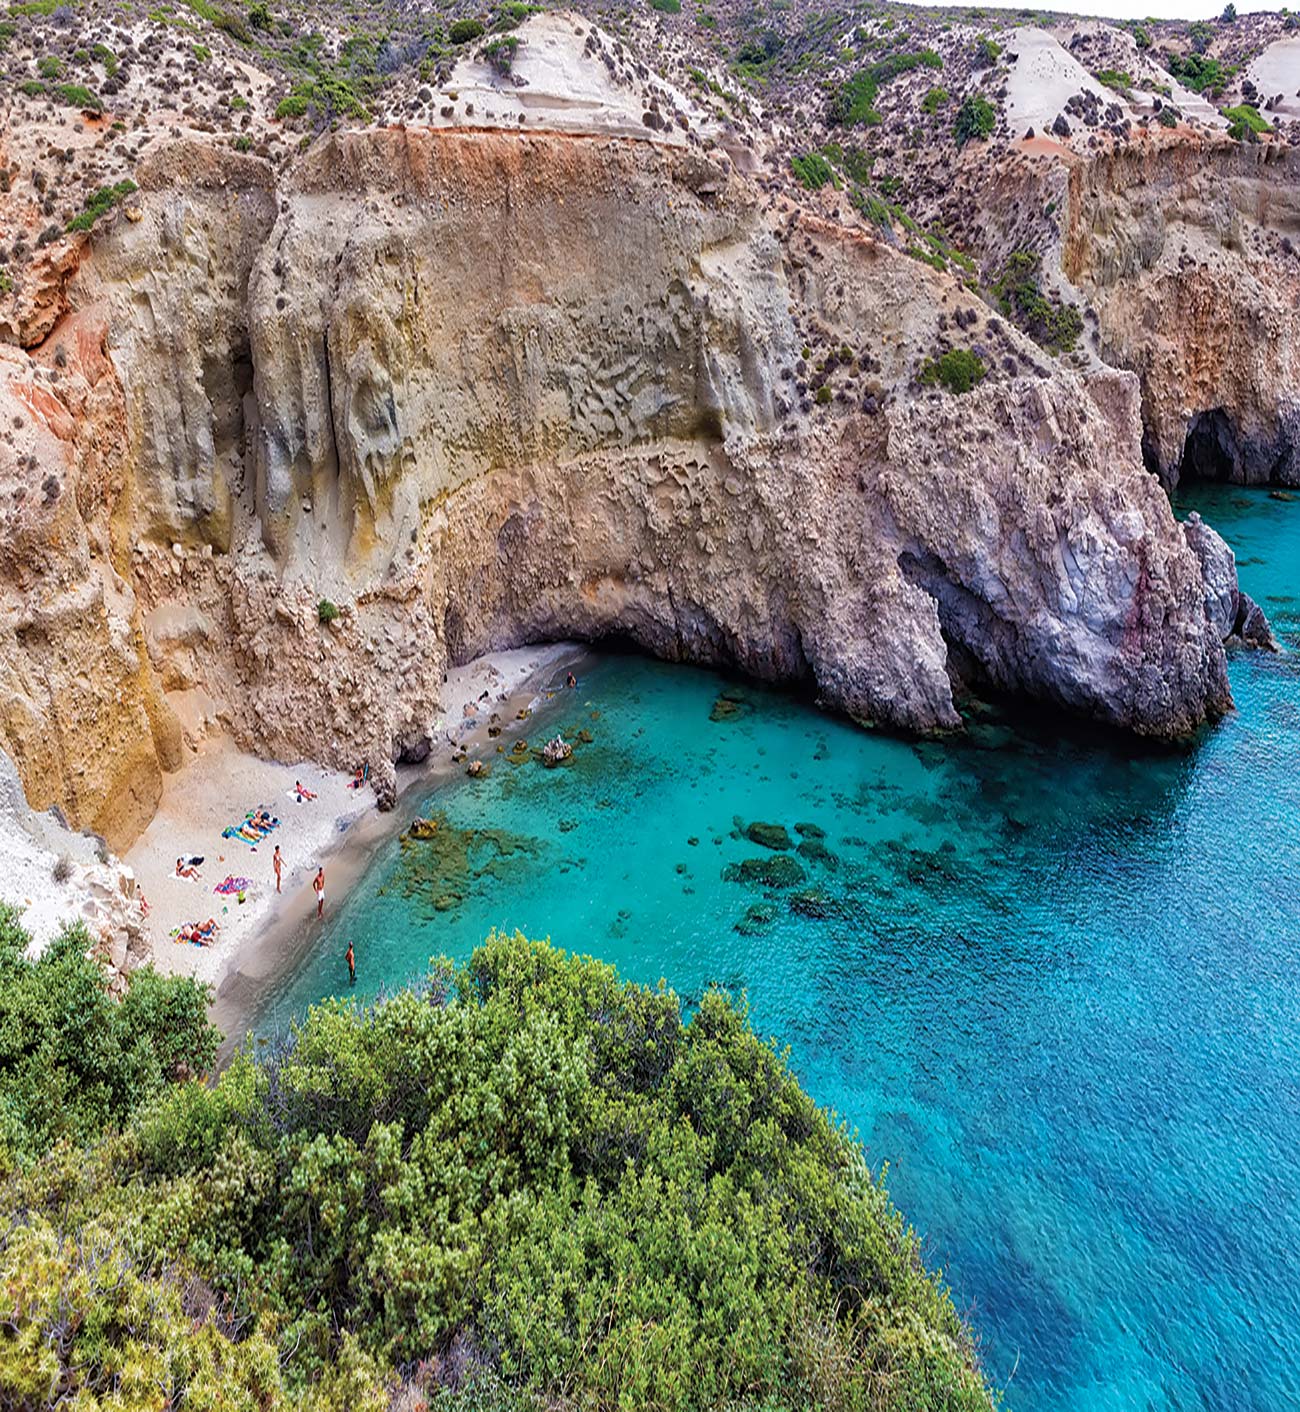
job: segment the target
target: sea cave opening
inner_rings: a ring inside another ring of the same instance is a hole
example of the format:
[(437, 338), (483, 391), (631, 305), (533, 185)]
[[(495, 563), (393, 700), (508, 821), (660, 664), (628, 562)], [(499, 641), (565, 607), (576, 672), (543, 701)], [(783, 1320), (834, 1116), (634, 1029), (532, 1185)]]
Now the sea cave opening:
[(1240, 480), (1241, 454), (1236, 427), (1228, 413), (1222, 407), (1197, 412), (1189, 423), (1179, 470), (1179, 482), (1191, 480), (1229, 482)]

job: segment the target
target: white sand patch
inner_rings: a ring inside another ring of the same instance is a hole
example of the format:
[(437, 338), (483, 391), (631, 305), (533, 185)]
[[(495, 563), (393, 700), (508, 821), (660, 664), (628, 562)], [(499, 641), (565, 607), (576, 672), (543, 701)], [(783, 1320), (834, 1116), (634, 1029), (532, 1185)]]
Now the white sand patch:
[[(481, 42), (465, 46), (468, 51), (457, 63), (445, 92), (431, 104), (430, 126), (520, 126), (529, 129), (602, 133), (645, 138), (677, 145), (685, 142), (685, 133), (674, 123), (667, 130), (651, 129), (642, 120), (648, 93), (658, 94), (659, 111), (668, 119), (677, 107), (689, 112), (693, 129), (708, 125), (692, 99), (676, 86), (650, 73), (644, 78), (634, 76), (631, 65), (619, 66), (612, 72), (601, 57), (583, 51), (589, 33), (596, 27), (572, 13), (548, 13), (532, 17), (513, 33), (520, 40), (510, 74), (500, 75), (480, 56)], [(613, 55), (617, 41), (601, 33), (603, 51)], [(448, 105), (455, 111), (443, 118), (441, 108)]]
[(1248, 66), (1246, 75), (1258, 88), (1260, 110), (1271, 123), (1273, 115), (1264, 111), (1265, 102), (1281, 94), (1283, 101), (1274, 113), (1288, 117), (1300, 117), (1300, 97), (1296, 96), (1300, 88), (1300, 37), (1279, 40), (1271, 44)]
[(1115, 93), (1101, 84), (1047, 31), (1031, 27), (1017, 30), (1009, 47), (1019, 56), (1010, 69), (1004, 106), (1012, 138), (1022, 137), (1030, 126), (1040, 135), (1050, 134), (1052, 124), (1072, 96), (1081, 92), (1093, 92), (1105, 105), (1119, 100)]

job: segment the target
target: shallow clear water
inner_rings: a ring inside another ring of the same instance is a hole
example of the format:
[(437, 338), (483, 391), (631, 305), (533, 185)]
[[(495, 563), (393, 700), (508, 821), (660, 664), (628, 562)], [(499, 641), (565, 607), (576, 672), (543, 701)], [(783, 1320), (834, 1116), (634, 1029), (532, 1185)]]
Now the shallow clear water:
[[(417, 973), (434, 952), (464, 957), (493, 926), (514, 928), (614, 962), (628, 978), (667, 981), (689, 999), (713, 982), (747, 994), (756, 1028), (791, 1045), (793, 1065), (811, 1092), (855, 1124), (873, 1163), (890, 1163), (889, 1186), (980, 1331), (986, 1370), (1016, 1412), (1150, 1408), (1284, 1409), (1300, 1400), (1300, 850), (1300, 510), (1300, 506), (1242, 490), (1206, 489), (1189, 498), (1237, 548), (1242, 582), (1264, 605), (1292, 656), (1233, 655), (1229, 668), (1239, 711), (1188, 750), (1162, 752), (984, 711), (965, 742), (917, 745), (858, 730), (790, 697), (747, 686), (733, 718), (709, 720), (724, 678), (630, 658), (605, 660), (561, 706), (558, 723), (593, 734), (566, 770), (497, 760), (487, 781), (459, 781), (428, 802), (456, 828), (501, 831), (453, 836), (453, 848), (389, 844), (262, 1020), (272, 1026), (346, 983), (343, 936), (355, 941), (361, 997)], [(807, 883), (782, 891), (723, 878), (728, 865), (771, 854), (735, 834), (736, 818), (821, 827), (830, 859), (801, 859)]]

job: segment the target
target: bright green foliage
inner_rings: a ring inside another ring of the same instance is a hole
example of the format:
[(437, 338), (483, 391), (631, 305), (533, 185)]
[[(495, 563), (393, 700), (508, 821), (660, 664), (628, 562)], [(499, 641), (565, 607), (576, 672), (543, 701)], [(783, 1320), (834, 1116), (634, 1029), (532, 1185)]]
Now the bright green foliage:
[(1120, 92), (1126, 92), (1132, 88), (1135, 81), (1129, 72), (1106, 69), (1096, 73), (1097, 80), (1107, 87)]
[(829, 183), (839, 184), (833, 168), (828, 160), (820, 153), (814, 152), (791, 159), (791, 167), (803, 186), (808, 189), (817, 190)]
[(1217, 92), (1223, 89), (1230, 75), (1216, 59), (1204, 57), (1197, 53), (1193, 53), (1181, 59), (1177, 56), (1170, 56), (1168, 66), (1171, 73), (1186, 87), (1196, 92)]
[(86, 111), (98, 113), (103, 111), (103, 102), (94, 92), (82, 85), (68, 84), (56, 84), (51, 90), (64, 104)]
[(874, 107), (875, 99), (881, 87), (901, 74), (922, 67), (942, 69), (943, 60), (933, 49), (894, 53), (860, 70), (844, 83), (832, 98), (827, 117), (829, 123), (842, 126), (877, 125), (883, 120)]
[(309, 112), (314, 113), (321, 124), (327, 124), (340, 115), (362, 119), (368, 117), (368, 110), (354, 83), (331, 70), (321, 69), (314, 77), (294, 86), (289, 95), (278, 104), (274, 114), (277, 119), (295, 118)]
[(804, 1095), (778, 1052), (758, 1040), (726, 998), (709, 993), (687, 1024), (675, 995), (620, 983), (611, 968), (514, 937), (493, 937), (458, 974), (439, 964), (424, 985), (365, 1012), (336, 1001), (316, 1008), (288, 1040), (238, 1057), (213, 1090), (191, 1082), (169, 1090), (121, 1136), (80, 1155), (59, 1148), (18, 1182), (19, 1225), (0, 1240), (0, 1287), (16, 1296), (0, 1346), (0, 1403), (59, 1385), (67, 1399), (109, 1385), (114, 1368), (137, 1380), (113, 1405), (128, 1406), (135, 1386), (150, 1388), (154, 1407), (263, 1409), (297, 1404), (362, 1412), (385, 1407), (384, 1374), (457, 1347), (497, 1384), (461, 1407), (507, 1407), (532, 1389), (551, 1407), (689, 1409), (783, 1407), (962, 1412), (990, 1408), (960, 1319), (855, 1143)]
[(988, 36), (981, 36), (976, 42), (973, 59), (974, 67), (979, 68), (990, 68), (999, 60), (1002, 51), (1001, 46)]
[(924, 97), (922, 104), (923, 111), (929, 114), (936, 113), (940, 107), (946, 105), (950, 100), (950, 95), (945, 88), (936, 86), (929, 89)]
[(986, 368), (980, 356), (971, 349), (954, 349), (946, 352), (937, 359), (927, 359), (920, 372), (920, 382), (926, 386), (941, 385), (951, 392), (960, 395), (970, 391), (986, 376)]
[[(42, 17), (48, 17), (67, 0), (22, 0), (22, 3), (14, 3), (9, 6), (9, 12), (11, 16)], [(71, 1), (75, 9), (75, 0)]]
[(1152, 45), (1152, 37), (1150, 32), (1144, 25), (1136, 24), (1133, 28), (1133, 34), (1136, 46), (1140, 50), (1149, 49)]
[(18, 86), (19, 91), (27, 96), (32, 97), (38, 96), (44, 94), (45, 90), (45, 85), (39, 81), (30, 79), (22, 81)]
[(1196, 54), (1204, 54), (1213, 41), (1214, 32), (1211, 26), (1203, 21), (1196, 21), (1189, 26), (1188, 34), (1192, 47)]
[(1168, 129), (1177, 126), (1180, 116), (1177, 110), (1166, 102), (1161, 108), (1157, 116), (1160, 124)]
[(969, 95), (964, 99), (954, 122), (954, 134), (958, 147), (964, 147), (968, 141), (975, 139), (985, 140), (992, 132), (996, 122), (996, 111), (988, 100), (979, 95)]
[(75, 1142), (91, 1140), (106, 1124), (123, 1122), (134, 1108), (178, 1077), (210, 1067), (218, 1038), (206, 1018), (207, 989), (187, 978), (164, 978), (149, 968), (135, 972), (125, 999), (118, 1005), (106, 994), (102, 969), (85, 955), (90, 940), (82, 926), (66, 929), (35, 962), (23, 956), (29, 940), (12, 909), (0, 903), (0, 1170), (15, 1159), (28, 1160), (65, 1136)]
[(40, 59), (37, 66), (41, 78), (50, 79), (61, 77), (64, 71), (64, 65), (58, 57), (48, 54)]
[(469, 42), (481, 36), (484, 32), (484, 26), (479, 20), (471, 18), (465, 18), (454, 21), (450, 26), (448, 32), (448, 38), (452, 44), (459, 45)]
[(322, 598), (318, 604), (318, 621), (323, 625), (327, 625), (339, 618), (339, 610), (335, 604), (326, 598)]
[(855, 185), (849, 193), (849, 199), (856, 209), (869, 220), (882, 227), (889, 227), (892, 223), (890, 206), (871, 193), (863, 190)]
[(1222, 115), (1229, 120), (1229, 136), (1237, 140), (1252, 140), (1260, 133), (1272, 131), (1269, 125), (1253, 105), (1243, 103), (1233, 108), (1225, 109)]
[(93, 47), (91, 53), (103, 66), (107, 77), (111, 78), (115, 76), (119, 69), (119, 63), (113, 51), (102, 43), (96, 43)]
[(12, 276), (6, 266), (0, 264), (0, 294), (6, 294), (12, 292), (14, 286)]
[(651, 8), (662, 13), (675, 14), (680, 12), (680, 0), (650, 0)]
[(1002, 312), (1041, 346), (1058, 353), (1072, 349), (1083, 329), (1082, 317), (1077, 307), (1044, 294), (1039, 283), (1041, 257), (1033, 251), (1015, 251), (1008, 259), (992, 291)]
[(70, 220), (66, 228), (68, 232), (87, 231), (91, 229), (97, 220), (128, 195), (137, 190), (136, 185), (131, 179), (126, 178), (111, 187), (101, 188), (85, 202), (82, 212)]

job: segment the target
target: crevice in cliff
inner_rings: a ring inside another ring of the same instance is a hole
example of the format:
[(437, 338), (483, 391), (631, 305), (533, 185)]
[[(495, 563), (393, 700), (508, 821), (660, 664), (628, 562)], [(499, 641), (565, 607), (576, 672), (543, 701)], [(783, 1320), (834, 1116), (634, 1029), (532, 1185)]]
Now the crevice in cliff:
[(342, 471), (339, 436), (336, 424), (333, 397), (333, 379), (331, 365), (328, 327), (322, 335), (322, 347), (325, 414), (328, 420), (330, 443), (334, 458), (336, 475)]
[(934, 601), (942, 635), (948, 650), (947, 669), (955, 697), (974, 686), (1003, 688), (1007, 685), (990, 668), (990, 662), (1013, 661), (1018, 653), (1014, 630), (986, 602), (956, 580), (943, 560), (932, 552), (907, 550), (898, 555), (898, 566), (907, 581), (922, 590)]

